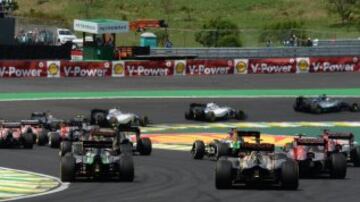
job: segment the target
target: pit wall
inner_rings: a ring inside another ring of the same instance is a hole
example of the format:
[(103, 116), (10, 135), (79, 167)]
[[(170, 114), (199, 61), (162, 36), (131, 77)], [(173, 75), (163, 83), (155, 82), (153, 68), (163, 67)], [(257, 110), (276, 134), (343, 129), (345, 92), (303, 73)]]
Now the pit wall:
[(148, 76), (185, 76), (220, 75), (245, 74), (265, 74), (288, 73), (309, 73), (332, 72), (356, 72), (360, 71), (360, 63), (358, 57), (312, 57), (310, 58), (282, 58), (260, 59), (234, 59), (212, 60), (171, 60), (149, 61), (72, 61), (64, 60), (60, 61), (34, 60), (0, 60), (0, 78), (44, 77), (52, 78), (71, 77), (125, 77)]

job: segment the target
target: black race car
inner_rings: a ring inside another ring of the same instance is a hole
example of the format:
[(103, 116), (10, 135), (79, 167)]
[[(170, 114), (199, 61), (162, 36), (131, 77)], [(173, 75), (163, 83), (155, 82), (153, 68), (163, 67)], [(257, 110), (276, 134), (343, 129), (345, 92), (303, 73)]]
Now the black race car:
[(331, 98), (326, 96), (327, 95), (323, 95), (315, 98), (308, 98), (301, 96), (296, 98), (294, 105), (294, 110), (300, 112), (305, 112), (318, 114), (322, 113), (333, 112), (348, 111), (355, 112), (359, 112), (360, 108), (358, 104), (356, 103), (350, 104), (338, 99)]

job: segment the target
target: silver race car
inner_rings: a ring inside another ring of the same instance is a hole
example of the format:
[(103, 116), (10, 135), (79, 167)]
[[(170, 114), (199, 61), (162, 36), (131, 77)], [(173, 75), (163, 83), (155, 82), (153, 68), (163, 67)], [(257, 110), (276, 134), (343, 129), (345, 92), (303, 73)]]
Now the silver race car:
[(245, 113), (241, 110), (236, 110), (230, 107), (226, 106), (219, 106), (218, 104), (214, 103), (203, 104), (195, 103), (191, 103), (190, 106), (189, 110), (185, 113), (185, 118), (188, 120), (199, 120), (204, 121), (213, 122), (217, 120), (227, 120), (232, 119), (243, 120), (247, 117)]
[(147, 116), (141, 117), (133, 113), (127, 113), (122, 111), (117, 108), (113, 108), (108, 110), (98, 109), (93, 109), (91, 112), (91, 116), (90, 120), (91, 124), (99, 125), (101, 127), (115, 127), (120, 125), (129, 126), (146, 126), (149, 124), (149, 120)]

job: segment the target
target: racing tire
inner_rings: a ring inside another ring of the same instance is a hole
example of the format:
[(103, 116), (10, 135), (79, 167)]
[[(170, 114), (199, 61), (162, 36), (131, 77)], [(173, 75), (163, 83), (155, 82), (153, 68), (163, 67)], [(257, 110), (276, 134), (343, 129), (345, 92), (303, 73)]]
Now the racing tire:
[(120, 153), (123, 154), (132, 155), (133, 153), (133, 146), (129, 141), (128, 143), (124, 143), (120, 144), (119, 149), (120, 147)]
[(335, 153), (330, 156), (330, 177), (336, 179), (343, 179), (346, 177), (347, 167), (347, 162), (346, 158), (343, 154), (339, 153)]
[(61, 139), (60, 134), (56, 132), (52, 132), (51, 134), (50, 132), (50, 147), (53, 148), (58, 148), (60, 147)]
[(353, 163), (354, 167), (360, 167), (360, 146), (357, 146), (351, 150), (350, 155), (351, 162)]
[(185, 118), (186, 120), (190, 120), (194, 119), (194, 115), (193, 115), (192, 111), (188, 111), (186, 112), (185, 113)]
[(34, 141), (34, 137), (33, 139), (34, 134), (32, 133), (26, 133), (22, 135), (22, 139), (23, 147), (26, 149), (33, 149)]
[(350, 107), (350, 111), (353, 112), (359, 112), (360, 110), (360, 108), (358, 104), (357, 103), (353, 103)]
[(232, 186), (232, 164), (230, 161), (224, 160), (220, 160), (216, 162), (215, 177), (215, 187), (218, 189), (230, 189)]
[(205, 146), (204, 142), (200, 140), (196, 140), (193, 144), (191, 152), (193, 157), (193, 159), (194, 159), (198, 160), (203, 159), (203, 158), (205, 154)]
[(321, 114), (322, 112), (322, 110), (320, 106), (317, 105), (313, 107), (313, 110), (312, 108), (313, 113), (317, 114)]
[(301, 107), (303, 103), (304, 97), (300, 96), (301, 97), (297, 97), (293, 106), (293, 109), (297, 112), (301, 111)]
[(49, 131), (45, 129), (43, 129), (39, 135), (38, 138), (37, 143), (39, 146), (43, 146), (47, 144), (49, 141), (48, 133)]
[(139, 120), (139, 125), (142, 127), (146, 127), (149, 123), (149, 118), (146, 116), (143, 117), (143, 118)]
[(150, 139), (151, 138), (145, 137), (143, 138), (142, 138), (138, 141), (137, 145), (137, 149), (141, 156), (142, 155), (150, 155), (152, 151), (152, 143)]
[(241, 111), (243, 110), (238, 110), (240, 111), (236, 112), (235, 117), (235, 119), (240, 120), (245, 120), (247, 117), (245, 113), (246, 112)]
[(210, 113), (207, 113), (205, 117), (208, 122), (215, 122), (216, 121), (216, 117), (214, 113), (212, 112), (208, 112)]
[(286, 160), (281, 166), (280, 180), (282, 188), (288, 190), (295, 190), (298, 188), (299, 182), (299, 168), (297, 162), (296, 162), (292, 160)]
[(68, 141), (62, 141), (60, 145), (60, 155), (63, 156), (68, 153), (72, 152), (72, 142)]
[(75, 178), (76, 160), (71, 153), (68, 153), (64, 155), (66, 156), (61, 157), (60, 173), (61, 181), (64, 182), (72, 182), (76, 179)]
[(119, 176), (119, 180), (121, 181), (128, 182), (132, 182), (134, 179), (134, 165), (132, 156), (128, 155), (121, 155), (119, 161), (118, 166)]
[(229, 155), (229, 151), (230, 149), (228, 144), (226, 143), (219, 142), (215, 144), (216, 146), (216, 152), (215, 156), (217, 160), (221, 158), (219, 157), (227, 156)]

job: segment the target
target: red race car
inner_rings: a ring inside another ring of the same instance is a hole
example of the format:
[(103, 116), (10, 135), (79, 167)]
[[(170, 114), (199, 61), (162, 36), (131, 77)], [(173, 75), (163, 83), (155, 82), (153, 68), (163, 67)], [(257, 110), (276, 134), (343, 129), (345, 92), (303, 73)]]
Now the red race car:
[(34, 142), (35, 144), (36, 142), (39, 146), (43, 146), (45, 145), (49, 142), (48, 135), (49, 130), (45, 129), (42, 125), (38, 120), (22, 120), (21, 123), (22, 129), (21, 127), (22, 133), (29, 133), (33, 134)]
[(323, 174), (330, 174), (330, 178), (342, 179), (346, 177), (347, 165), (345, 156), (339, 153), (332, 153), (328, 151), (326, 147), (328, 143), (325, 139), (321, 138), (311, 137), (306, 137), (300, 136), (296, 138), (295, 137), (293, 142), (286, 145), (283, 151), (287, 152), (287, 156), (297, 161), (299, 166), (300, 175), (304, 177), (310, 177), (319, 176)]
[(22, 130), (22, 126), (20, 122), (2, 122), (0, 126), (0, 147), (10, 148), (19, 147), (27, 149), (32, 149), (33, 147), (34, 142), (34, 138), (32, 133), (24, 132)]
[(328, 130), (324, 130), (324, 133), (320, 136), (323, 138), (327, 141), (327, 150), (332, 153), (339, 153), (344, 154), (348, 162), (352, 163), (356, 167), (360, 167), (360, 147), (355, 140), (354, 137), (353, 133), (348, 133), (332, 132)]

